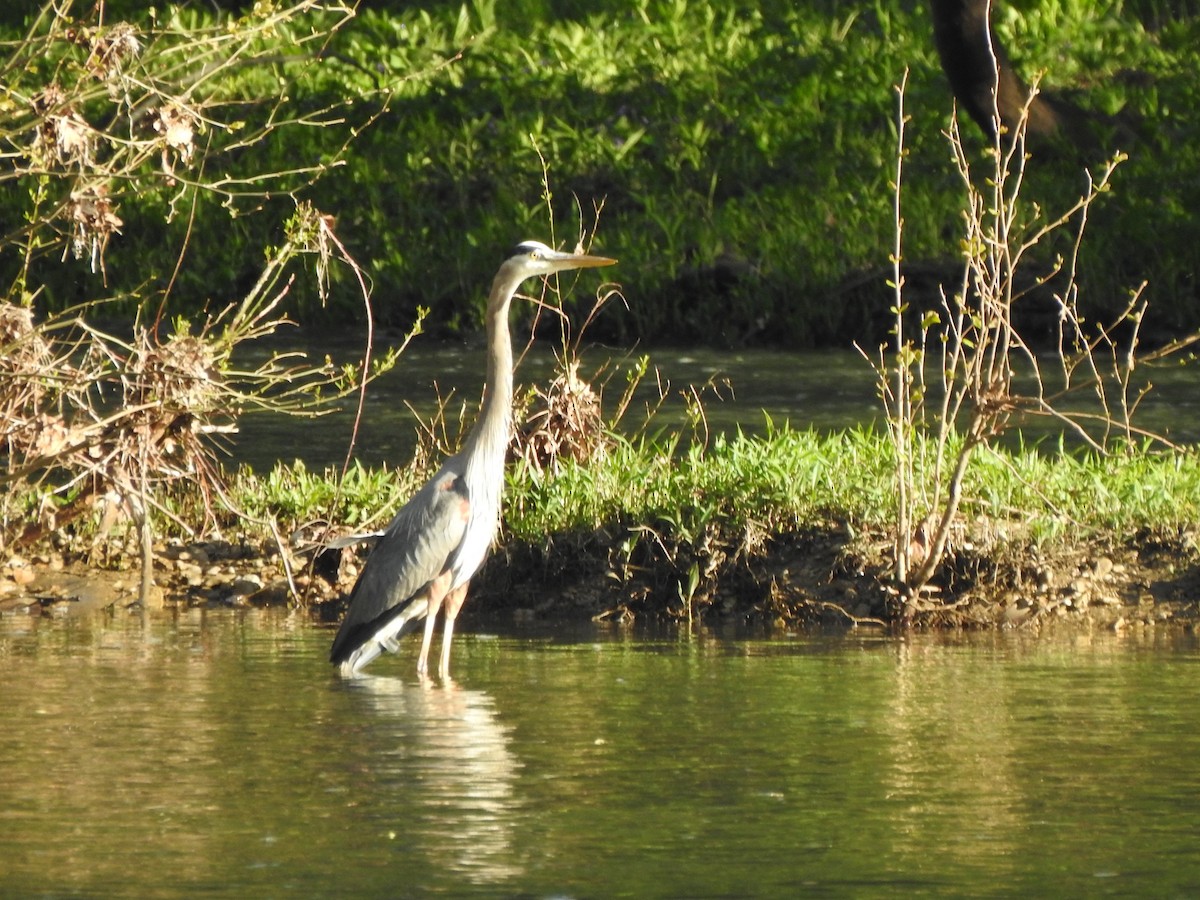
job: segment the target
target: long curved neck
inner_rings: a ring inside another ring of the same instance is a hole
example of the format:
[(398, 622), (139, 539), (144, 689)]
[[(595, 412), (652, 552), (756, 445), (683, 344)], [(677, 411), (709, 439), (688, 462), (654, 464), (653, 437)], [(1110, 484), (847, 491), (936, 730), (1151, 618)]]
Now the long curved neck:
[(487, 348), (487, 365), (484, 397), (478, 420), (468, 437), (463, 452), (470, 465), (479, 464), (486, 468), (502, 466), (510, 435), (510, 423), (513, 394), (513, 358), (508, 318), (511, 299), (521, 281), (511, 274), (503, 271), (495, 277), (489, 299), (486, 324)]

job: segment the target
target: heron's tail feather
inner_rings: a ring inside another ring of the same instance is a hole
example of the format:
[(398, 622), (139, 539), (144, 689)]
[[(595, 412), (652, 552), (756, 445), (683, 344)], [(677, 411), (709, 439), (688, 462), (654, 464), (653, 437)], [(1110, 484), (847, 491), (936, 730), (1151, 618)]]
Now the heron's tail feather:
[(427, 615), (428, 603), (427, 599), (418, 599), (409, 603), (389, 618), (360, 626), (344, 635), (340, 631), (331, 654), (331, 661), (338, 666), (342, 676), (356, 675), (385, 651), (397, 652), (399, 637)]
[(382, 644), (374, 640), (370, 640), (355, 650), (344, 660), (339, 664), (339, 672), (344, 677), (351, 677), (357, 674), (383, 652), (384, 648)]

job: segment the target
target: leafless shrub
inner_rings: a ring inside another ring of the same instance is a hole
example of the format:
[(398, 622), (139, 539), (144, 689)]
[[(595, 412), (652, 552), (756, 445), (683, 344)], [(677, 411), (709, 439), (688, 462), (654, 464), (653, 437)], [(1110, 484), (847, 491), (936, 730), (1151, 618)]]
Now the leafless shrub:
[[(23, 39), (0, 49), (0, 186), (29, 196), (27, 215), (0, 235), (0, 250), (22, 260), (19, 272), (0, 308), (0, 545), (33, 541), (104, 504), (135, 521), (143, 553), (143, 587), (149, 583), (150, 516), (172, 517), (165, 488), (182, 481), (198, 490), (208, 514), (202, 529), (214, 525), (213, 502), (228, 503), (217, 454), (242, 413), (255, 408), (315, 416), (333, 399), (347, 396), (394, 363), (398, 350), (374, 359), (369, 344), (361, 366), (341, 369), (279, 352), (247, 372), (234, 364), (233, 349), (289, 325), (279, 306), (293, 285), (288, 268), (299, 256), (314, 255), (319, 273), (338, 261), (352, 269), (369, 313), (370, 285), (333, 230), (333, 219), (299, 202), (282, 244), (268, 253), (260, 277), (249, 293), (198, 323), (177, 322), (168, 334), (161, 319), (174, 278), (163, 273), (161, 293), (131, 298), (158, 315), (141, 317), (123, 337), (94, 326), (106, 306), (102, 283), (88, 286), (94, 298), (60, 315), (38, 317), (37, 265), (75, 255), (103, 276), (107, 248), (122, 232), (121, 205), (134, 195), (154, 199), (167, 221), (202, 195), (218, 197), (232, 211), (259, 206), (270, 191), (296, 191), (328, 172), (339, 161), (312, 162), (281, 172), (223, 170), (218, 176), (206, 175), (206, 158), (267, 139), (284, 129), (336, 120), (333, 108), (286, 116), (282, 96), (266, 99), (258, 117), (246, 116), (248, 103), (228, 93), (224, 75), (262, 65), (303, 66), (354, 13), (351, 5), (320, 0), (258, 5), (237, 19), (186, 28), (172, 12), (160, 20), (151, 12), (148, 28), (103, 21), (103, 4), (72, 18), (70, 0), (45, 4)], [(391, 97), (381, 90), (376, 117)], [(284, 46), (276, 39), (283, 32), (295, 39)]]
[[(898, 147), (895, 175), (895, 244), (892, 252), (894, 297), (892, 338), (872, 360), (896, 457), (897, 512), (894, 549), (894, 586), (905, 619), (939, 607), (931, 583), (956, 532), (965, 479), (975, 453), (1003, 434), (1019, 416), (1051, 416), (1097, 452), (1110, 452), (1135, 438), (1166, 439), (1135, 426), (1133, 416), (1146, 388), (1138, 387), (1132, 375), (1139, 365), (1175, 353), (1200, 338), (1195, 334), (1141, 356), (1138, 351), (1139, 330), (1145, 307), (1140, 288), (1133, 292), (1125, 314), (1101, 328), (1087, 327), (1080, 311), (1076, 268), (1090, 209), (1107, 190), (1122, 156), (1118, 155), (1092, 178), (1082, 196), (1063, 214), (1050, 218), (1020, 198), (1027, 165), (1023, 123), (1011, 136), (997, 123), (997, 139), (990, 152), (991, 166), (980, 189), (954, 123), (948, 136), (965, 193), (962, 276), (953, 294), (942, 293), (939, 308), (923, 310), (917, 324), (908, 303), (901, 266), (903, 225), (900, 189), (904, 155), (904, 82), (899, 86)], [(1013, 308), (1024, 296), (1025, 270), (1040, 268), (1036, 285), (1060, 284), (1054, 295), (1059, 311), (1058, 342), (1053, 355), (1040, 354), (1014, 323)], [(1044, 250), (1050, 236), (1064, 231), (1071, 236), (1070, 252), (1039, 263), (1034, 250)], [(1099, 409), (1082, 411), (1066, 402), (1084, 393), (1092, 396)], [(1018, 387), (1018, 374), (1031, 388)]]

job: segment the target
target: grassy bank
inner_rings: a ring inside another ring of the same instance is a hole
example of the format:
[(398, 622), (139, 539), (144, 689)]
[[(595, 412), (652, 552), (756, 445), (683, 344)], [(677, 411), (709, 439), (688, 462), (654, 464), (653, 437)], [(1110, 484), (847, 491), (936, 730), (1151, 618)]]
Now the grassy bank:
[[(1140, 447), (1102, 457), (1049, 446), (980, 450), (975, 457), (945, 555), (930, 583), (914, 596), (893, 579), (896, 490), (893, 445), (887, 436), (860, 430), (828, 434), (779, 428), (762, 437), (734, 436), (682, 451), (676, 444), (616, 441), (586, 464), (563, 461), (552, 479), (521, 462), (509, 468), (503, 525), (496, 549), (474, 581), (466, 619), (674, 619), (708, 623), (1033, 627), (1061, 619), (1106, 627), (1197, 620), (1200, 591), (1200, 459), (1192, 452), (1152, 452)], [(336, 620), (368, 552), (365, 544), (325, 554), (314, 563), (311, 542), (332, 522), (334, 535), (380, 529), (432, 468), (423, 455), (413, 465), (396, 470), (353, 467), (344, 475), (284, 464), (260, 476), (243, 469), (231, 482), (230, 506), (210, 520), (198, 494), (182, 482), (163, 499), (165, 515), (154, 524), (155, 601), (170, 606), (305, 605)], [(134, 523), (83, 517), (10, 556), (0, 571), (0, 611), (72, 607), (71, 599), (125, 606), (138, 600), (139, 528)], [(180, 527), (205, 521), (202, 532)]]
[[(894, 447), (887, 437), (866, 429), (827, 434), (781, 427), (764, 436), (717, 437), (709, 448), (678, 449), (672, 444), (618, 442), (586, 464), (563, 462), (556, 476), (538, 475), (522, 463), (510, 468), (505, 505), (505, 539), (534, 544), (546, 535), (619, 527), (662, 524), (678, 536), (698, 534), (715, 522), (726, 532), (798, 530), (836, 521), (852, 529), (881, 529), (895, 516)], [(965, 519), (1020, 523), (1020, 537), (1034, 547), (1078, 540), (1104, 540), (1141, 531), (1183, 531), (1200, 522), (1200, 457), (1190, 452), (1153, 452), (1137, 449), (1105, 456), (1067, 452), (1056, 446), (1038, 445), (1016, 450), (988, 448), (971, 468), (966, 486)], [(354, 467), (340, 484), (337, 471), (310, 472), (293, 464), (282, 465), (262, 476), (243, 473), (234, 485), (238, 504), (255, 515), (276, 515), (285, 529), (313, 517), (365, 528), (379, 525), (433, 471), (427, 466), (390, 470)]]
[[(833, 604), (845, 612), (887, 621), (901, 619), (902, 610), (889, 581), (890, 529), (896, 502), (891, 443), (880, 435), (858, 430), (828, 435), (782, 428), (764, 437), (717, 439), (710, 448), (678, 451), (660, 445), (619, 443), (586, 466), (567, 463), (553, 480), (518, 465), (510, 471), (500, 547), (472, 588), (483, 611), (529, 608), (544, 614), (804, 618)], [(971, 469), (959, 523), (930, 596), (936, 601), (915, 613), (917, 621), (997, 624), (1008, 606), (1082, 593), (1080, 582), (1101, 572), (1110, 582), (1108, 601), (1125, 592), (1135, 605), (1152, 593), (1195, 613), (1191, 578), (1200, 557), (1195, 541), (1200, 514), (1200, 460), (1193, 453), (1132, 452), (1101, 457), (1032, 446), (1018, 451), (986, 450)], [(277, 515), (284, 530), (309, 519), (327, 519), (367, 528), (381, 526), (421, 473), (353, 472), (334, 503), (334, 474), (317, 475), (282, 467), (266, 478), (241, 481), (239, 500), (258, 515)], [(1114, 559), (1122, 586), (1114, 586)]]
[[(206, 90), (223, 102), (195, 138), (213, 139), (204, 174), (277, 173), (229, 194), (181, 191), (169, 185), (108, 185), (123, 225), (108, 243), (107, 288), (89, 258), (41, 257), (27, 276), (51, 309), (109, 293), (126, 313), (159, 300), (146, 272), (171, 273), (184, 246), (188, 262), (173, 277), (171, 309), (192, 314), (208, 301), (224, 302), (251, 283), (298, 195), (336, 218), (339, 236), (371, 275), (381, 317), (407, 326), (421, 305), (432, 309), (430, 324), (456, 331), (478, 328), (484, 290), (501, 249), (530, 234), (572, 242), (603, 202), (598, 236), (604, 250), (618, 256), (629, 308), (607, 310), (592, 335), (625, 344), (635, 341), (802, 346), (872, 340), (885, 329), (887, 251), (892, 227), (890, 177), (895, 148), (894, 87), (908, 69), (907, 260), (930, 289), (953, 273), (961, 192), (942, 133), (951, 118), (951, 97), (933, 49), (926, 3), (890, 0), (848, 8), (836, 3), (572, 2), (453, 2), (413, 4), (398, 12), (364, 8), (327, 38), (304, 45), (299, 39), (337, 17), (313, 13), (262, 32), (253, 62), (206, 79)], [(1094, 219), (1080, 275), (1089, 310), (1102, 320), (1122, 307), (1127, 290), (1147, 279), (1152, 324), (1168, 332), (1200, 324), (1194, 279), (1200, 236), (1192, 211), (1200, 201), (1200, 127), (1190, 113), (1200, 97), (1200, 22), (1189, 3), (999, 3), (996, 27), (1027, 79), (1044, 72), (1043, 87), (1068, 93), (1098, 124), (1093, 158), (1045, 158), (1030, 179), (1027, 201), (1054, 208), (1079, 194), (1083, 166), (1118, 148), (1131, 156)], [(322, 309), (311, 286), (297, 286), (287, 301), (305, 319), (360, 317), (362, 303), (352, 279), (336, 272), (328, 308)], [(110, 3), (109, 22), (125, 13), (139, 28), (178, 28), (183, 36), (214, 24), (211, 12), (198, 6), (149, 21), (140, 6)], [(250, 144), (221, 138), (222, 128), (253, 129), (266, 119), (300, 126)], [(6, 220), (21, 222), (34, 181), (0, 198)], [(967, 127), (968, 152), (982, 153), (983, 137)], [(554, 213), (546, 211), (543, 164), (548, 168)], [(176, 208), (164, 227), (161, 204)], [(1046, 261), (1063, 248), (1046, 246)]]
[[(80, 30), (59, 9), (11, 49), (7, 141), (10, 183), (12, 285), (1, 323), (5, 543), (46, 543), (82, 557), (118, 536), (125, 515), (141, 550), (142, 594), (150, 602), (162, 536), (195, 541), (219, 533), (292, 555), (286, 536), (313, 517), (350, 529), (378, 527), (455, 443), (431, 424), (432, 448), (398, 473), (354, 469), (340, 481), (292, 467), (229, 481), (213, 449), (251, 407), (308, 414), (334, 398), (366, 400), (366, 380), (396, 363), (398, 350), (343, 367), (276, 354), (250, 373), (234, 362), (235, 346), (275, 335), (291, 311), (312, 320), (366, 316), (407, 324), (429, 303), (429, 325), (471, 331), (499, 248), (516, 234), (553, 232), (568, 244), (600, 214), (598, 246), (620, 257), (627, 305), (564, 295), (566, 316), (591, 339), (803, 344), (857, 341), (875, 366), (888, 434), (773, 432), (763, 439), (621, 441), (589, 388), (550, 432), (606, 444), (583, 464), (561, 459), (546, 472), (515, 453), (502, 548), (482, 580), (482, 592), (510, 603), (575, 595), (592, 610), (692, 614), (835, 607), (854, 619), (996, 622), (1012, 597), (1080, 606), (1079, 581), (1126, 572), (1122, 596), (1141, 602), (1138, 559), (1146, 546), (1167, 547), (1180, 603), (1195, 559), (1196, 458), (1186, 451), (1122, 446), (1113, 435), (1134, 435), (1143, 363), (1189, 351), (1161, 339), (1200, 317), (1193, 300), (1197, 147), (1185, 109), (1194, 93), (1194, 17), (1157, 17), (1152, 31), (1131, 6), (1040, 5), (1002, 22), (1010, 49), (1072, 36), (1050, 73), (1085, 87), (1099, 141), (1129, 137), (1128, 160), (1079, 185), (1089, 152), (986, 153), (975, 129), (944, 138), (950, 108), (919, 4), (879, 3), (867, 10), (655, 0), (583, 11), (530, 4), (427, 5), (399, 16), (307, 0), (286, 10), (260, 3), (236, 19), (174, 7), (146, 31), (109, 25)], [(1050, 415), (1096, 452), (995, 449), (1018, 415)], [(132, 338), (93, 327), (99, 317), (139, 311)], [(1098, 400), (1103, 415), (1071, 418), (1067, 388)], [(346, 556), (326, 586), (332, 599), (359, 562)], [(214, 283), (225, 312), (197, 316)], [(568, 368), (579, 332), (559, 336)], [(907, 69), (903, 116), (893, 86)]]

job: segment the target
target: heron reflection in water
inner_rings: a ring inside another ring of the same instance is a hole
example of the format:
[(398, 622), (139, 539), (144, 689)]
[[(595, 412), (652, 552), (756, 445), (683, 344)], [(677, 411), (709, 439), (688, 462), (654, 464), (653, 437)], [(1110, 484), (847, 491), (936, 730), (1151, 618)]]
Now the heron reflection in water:
[(533, 240), (520, 243), (497, 271), (486, 306), (487, 363), (485, 393), (480, 413), (461, 451), (447, 459), (435, 475), (398, 512), (371, 553), (350, 597), (349, 607), (333, 643), (330, 658), (346, 676), (358, 673), (385, 650), (397, 652), (399, 637), (425, 619), (424, 633), (417, 665), (418, 674), (425, 676), (436, 616), (442, 610), (445, 624), (438, 675), (448, 679), (453, 626), (465, 599), (469, 581), (483, 563), (498, 528), (506, 449), (509, 443), (513, 393), (513, 359), (508, 317), (511, 300), (524, 280), (568, 270), (612, 265), (616, 260), (588, 254), (560, 252)]
[(344, 684), (351, 694), (366, 699), (374, 715), (367, 718), (371, 731), (379, 737), (379, 745), (364, 751), (361, 771), (369, 772), (370, 786), (358, 786), (377, 799), (406, 831), (400, 837), (410, 853), (425, 854), (438, 869), (449, 868), (480, 884), (498, 884), (523, 874), (513, 848), (513, 831), (517, 813), (516, 780), (521, 765), (511, 749), (509, 731), (497, 718), (492, 697), (483, 691), (465, 689), (452, 681), (407, 683), (398, 678), (364, 674)]

